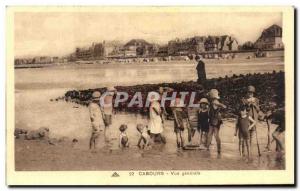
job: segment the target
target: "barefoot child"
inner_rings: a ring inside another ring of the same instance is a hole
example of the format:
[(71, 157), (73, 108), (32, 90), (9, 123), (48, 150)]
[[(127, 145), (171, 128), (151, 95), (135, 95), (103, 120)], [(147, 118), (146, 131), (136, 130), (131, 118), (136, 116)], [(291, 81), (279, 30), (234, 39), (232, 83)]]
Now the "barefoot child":
[[(202, 98), (199, 103), (200, 103), (200, 109), (198, 113), (198, 127), (197, 129), (200, 135), (200, 141), (199, 146), (201, 146), (201, 144), (207, 145), (207, 141), (209, 128), (209, 111), (208, 104), (209, 104), (207, 99), (206, 98)], [(203, 135), (204, 137), (204, 142), (203, 139)]]
[(211, 89), (209, 93), (209, 95), (211, 102), (209, 112), (209, 130), (207, 142), (207, 150), (209, 150), (209, 147), (211, 143), (212, 137), (214, 134), (217, 144), (217, 150), (218, 154), (221, 154), (221, 140), (219, 134), (220, 127), (222, 123), (221, 114), (221, 109), (226, 109), (226, 106), (218, 101), (220, 99), (218, 90), (214, 89)]
[(177, 148), (183, 148), (184, 146), (184, 141), (183, 132), (185, 128), (183, 108), (180, 103), (182, 101), (178, 98), (175, 99), (175, 104), (173, 108), (172, 107), (172, 111), (174, 118), (174, 131), (176, 134)]
[(247, 107), (243, 106), (240, 109), (240, 114), (237, 121), (236, 126), (236, 128), (234, 136), (236, 136), (238, 132), (239, 144), (239, 148), (240, 156), (245, 156), (244, 147), (246, 144), (247, 153), (247, 157), (249, 160), (250, 156), (250, 132), (252, 128), (256, 125), (256, 121), (250, 116), (249, 115), (247, 111)]
[(90, 117), (92, 129), (92, 131), (89, 143), (89, 148), (92, 149), (96, 149), (96, 142), (99, 136), (101, 130), (100, 129), (100, 125), (102, 118), (102, 113), (99, 105), (99, 101), (101, 96), (101, 93), (97, 91), (94, 91), (92, 95), (92, 100), (89, 104), (88, 108), (89, 108)]
[(119, 129), (120, 130), (119, 143), (119, 147), (122, 148), (129, 147), (129, 142), (128, 137), (126, 132), (127, 126), (128, 125), (122, 124)]
[[(137, 146), (140, 148), (144, 149), (149, 147), (150, 143), (150, 133), (146, 126), (145, 126), (141, 124), (137, 124), (136, 129), (137, 127), (137, 130), (140, 134), (140, 138), (139, 138)], [(141, 145), (142, 141), (145, 144)]]

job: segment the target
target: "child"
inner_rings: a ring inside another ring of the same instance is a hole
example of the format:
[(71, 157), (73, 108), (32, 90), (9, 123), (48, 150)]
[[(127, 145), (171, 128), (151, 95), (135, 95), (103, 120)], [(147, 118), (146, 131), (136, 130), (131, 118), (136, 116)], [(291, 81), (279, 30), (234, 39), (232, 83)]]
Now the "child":
[(173, 108), (172, 107), (172, 111), (174, 118), (174, 131), (176, 134), (177, 148), (184, 148), (184, 141), (183, 132), (185, 128), (184, 113), (182, 106), (180, 104), (181, 101), (180, 98), (176, 98), (175, 100), (175, 104)]
[(211, 105), (209, 111), (209, 130), (207, 142), (207, 150), (209, 150), (209, 147), (211, 143), (212, 137), (214, 134), (217, 144), (217, 151), (220, 156), (221, 153), (221, 140), (219, 134), (220, 127), (222, 123), (221, 114), (221, 108), (226, 109), (226, 106), (218, 101), (220, 99), (218, 90), (214, 89), (211, 89), (209, 93), (209, 94), (211, 101)]
[(96, 149), (96, 142), (99, 136), (101, 129), (100, 130), (100, 125), (102, 117), (102, 113), (99, 105), (99, 101), (101, 96), (101, 93), (97, 91), (94, 91), (92, 95), (92, 100), (89, 104), (88, 108), (89, 108), (90, 117), (92, 129), (92, 131), (89, 144), (89, 148), (92, 149)]
[[(143, 149), (148, 148), (150, 141), (150, 133), (147, 127), (148, 126), (145, 126), (141, 124), (137, 124), (136, 129), (137, 127), (137, 130), (140, 134), (140, 138), (139, 138), (137, 146), (138, 146), (138, 147)], [(141, 147), (141, 143), (143, 141), (144, 143)]]
[[(259, 111), (260, 113), (259, 99), (255, 97), (254, 96), (255, 91), (255, 87), (251, 85), (247, 87), (247, 95), (242, 100), (242, 104), (247, 106), (247, 109), (249, 113), (249, 117), (250, 116), (256, 121), (258, 121)], [(256, 127), (254, 126), (250, 132), (250, 144), (252, 144), (254, 135), (255, 135)]]
[(284, 109), (281, 108), (273, 112), (271, 118), (272, 116), (272, 123), (278, 125), (274, 132), (272, 134), (273, 140), (275, 140), (276, 144), (276, 151), (279, 152), (283, 152), (284, 150), (283, 143), (280, 139), (280, 135), (284, 133), (285, 131), (285, 113)]
[(122, 148), (129, 147), (129, 142), (128, 137), (126, 132), (127, 126), (128, 125), (122, 124), (119, 129), (121, 133), (120, 132), (119, 141), (119, 147)]
[[(250, 130), (255, 126), (256, 122), (248, 113), (247, 111), (247, 107), (246, 106), (242, 106), (240, 109), (240, 114), (237, 121), (236, 126), (236, 128), (234, 136), (236, 136), (238, 132), (239, 144), (239, 148), (240, 156), (244, 156), (244, 145), (246, 145), (247, 151), (247, 157), (249, 161), (250, 153)], [(251, 126), (250, 124), (251, 122)]]
[[(199, 103), (200, 103), (200, 109), (198, 113), (198, 127), (197, 129), (200, 135), (200, 142), (199, 146), (201, 146), (202, 142), (205, 146), (207, 146), (207, 142), (209, 127), (209, 113), (208, 104), (209, 104), (207, 99), (206, 98), (202, 98)], [(205, 137), (204, 142), (202, 139), (203, 135)]]
[(192, 138), (193, 138), (198, 127), (198, 114), (199, 108), (197, 107), (189, 107), (187, 108), (188, 120), (188, 137), (189, 145), (193, 144), (192, 143)]

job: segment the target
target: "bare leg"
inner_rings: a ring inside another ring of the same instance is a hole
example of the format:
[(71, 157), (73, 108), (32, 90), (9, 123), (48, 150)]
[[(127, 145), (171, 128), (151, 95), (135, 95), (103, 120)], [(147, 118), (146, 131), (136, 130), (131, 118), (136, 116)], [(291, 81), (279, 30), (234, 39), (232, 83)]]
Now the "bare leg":
[(242, 155), (242, 139), (239, 139), (239, 153), (241, 157)]
[(90, 138), (89, 145), (89, 149), (92, 149), (94, 141), (93, 138), (93, 133)]
[(216, 128), (214, 128), (214, 133), (217, 144), (217, 151), (220, 155), (221, 151), (221, 140), (219, 136), (219, 128), (214, 127)]
[(214, 129), (211, 125), (209, 128), (209, 129), (207, 141), (207, 150), (209, 150), (209, 147), (211, 143), (213, 134), (214, 133)]
[(179, 133), (176, 133), (176, 136), (177, 148), (180, 148), (181, 144), (180, 146), (180, 142), (179, 139), (180, 141)]
[(183, 149), (184, 145), (184, 139), (182, 135), (182, 131), (180, 131), (179, 135), (180, 133), (181, 146)]
[(245, 156), (245, 142), (243, 138), (242, 141), (242, 156)]
[(201, 132), (199, 132), (200, 138), (199, 146), (201, 146), (202, 142), (202, 139), (203, 133), (200, 129)]
[(107, 144), (110, 140), (110, 126), (105, 126), (104, 130), (105, 142), (107, 142)]
[(245, 141), (247, 152), (247, 157), (249, 161), (250, 158), (249, 145), (249, 140), (247, 139), (243, 140)]

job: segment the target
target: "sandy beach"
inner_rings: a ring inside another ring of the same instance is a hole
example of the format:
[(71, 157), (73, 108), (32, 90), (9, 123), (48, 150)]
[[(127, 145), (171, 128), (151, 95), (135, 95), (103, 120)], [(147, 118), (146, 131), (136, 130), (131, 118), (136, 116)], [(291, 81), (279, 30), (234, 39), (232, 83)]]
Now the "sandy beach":
[[(50, 128), (50, 137), (55, 138), (67, 137), (65, 141), (52, 145), (42, 141), (15, 140), (15, 162), (16, 170), (30, 171), (45, 170), (166, 170), (224, 170), (261, 169), (279, 170), (285, 168), (284, 157), (277, 154), (272, 144), (272, 152), (263, 152), (261, 158), (257, 157), (256, 145), (254, 144), (252, 160), (247, 163), (245, 159), (240, 157), (238, 151), (238, 140), (233, 140), (235, 120), (226, 119), (220, 133), (222, 141), (222, 155), (218, 158), (214, 141), (210, 152), (204, 150), (184, 151), (177, 151), (172, 121), (166, 121), (165, 132), (167, 139), (167, 145), (155, 144), (151, 150), (139, 150), (136, 146), (138, 135), (134, 125), (138, 123), (147, 124), (147, 119), (141, 116), (125, 113), (117, 113), (113, 119), (112, 133), (113, 143), (109, 148), (105, 146), (101, 136), (98, 150), (95, 154), (88, 150), (88, 141), (91, 131), (88, 108), (74, 103), (69, 103), (62, 101), (49, 101), (58, 97), (63, 96), (66, 91), (74, 89), (84, 89), (114, 85), (131, 85), (147, 83), (176, 82), (196, 80), (196, 63), (176, 63), (169, 65), (157, 64), (154, 68), (152, 64), (135, 67), (128, 65), (123, 65), (117, 68), (110, 68), (109, 65), (60, 66), (44, 68), (20, 69), (15, 69), (15, 127), (30, 130), (46, 127)], [(283, 57), (260, 60), (261, 62), (252, 63), (248, 60), (242, 63), (213, 63), (207, 64), (207, 70), (208, 78), (229, 76), (236, 74), (254, 73), (255, 71), (268, 72), (284, 70)], [(117, 147), (118, 127), (123, 123), (127, 124), (130, 143), (130, 148), (121, 150)], [(266, 123), (258, 123), (259, 141), (262, 151), (266, 145), (267, 132)], [(193, 143), (197, 144), (198, 138), (196, 133)], [(78, 139), (77, 144), (72, 144), (72, 139)], [(161, 78), (154, 78), (155, 74), (160, 74)], [(277, 126), (271, 125), (271, 132)], [(218, 65), (218, 72), (213, 72)], [(134, 81), (131, 80), (136, 77)]]

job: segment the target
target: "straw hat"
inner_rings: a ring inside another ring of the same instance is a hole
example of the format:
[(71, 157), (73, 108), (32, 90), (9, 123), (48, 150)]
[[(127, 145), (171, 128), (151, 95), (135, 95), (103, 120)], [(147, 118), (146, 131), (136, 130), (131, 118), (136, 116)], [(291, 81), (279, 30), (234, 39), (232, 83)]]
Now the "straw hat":
[(126, 130), (127, 129), (127, 125), (123, 124), (119, 127), (120, 132), (121, 131), (122, 132)]
[(255, 91), (255, 87), (251, 85), (249, 86), (248, 87), (248, 92), (250, 92), (254, 93)]
[(220, 99), (218, 90), (216, 89), (211, 89), (209, 93), (210, 98), (215, 99)]
[(207, 99), (208, 98), (201, 98), (199, 102), (200, 104), (205, 103), (205, 104), (209, 104), (209, 103)]
[(94, 93), (93, 91), (92, 98), (95, 99), (99, 99), (101, 97), (101, 93), (99, 91), (95, 91)]

